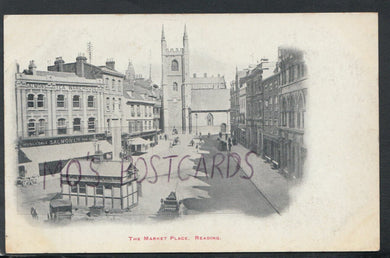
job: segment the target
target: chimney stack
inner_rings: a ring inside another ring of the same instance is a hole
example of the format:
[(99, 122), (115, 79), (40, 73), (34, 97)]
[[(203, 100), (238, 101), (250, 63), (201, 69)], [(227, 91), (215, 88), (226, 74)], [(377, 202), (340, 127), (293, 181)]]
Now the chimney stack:
[(56, 57), (56, 59), (54, 63), (56, 67), (56, 70), (60, 72), (63, 72), (64, 71), (63, 66), (64, 62), (65, 63), (63, 59), (61, 58), (63, 57)]
[(35, 75), (36, 73), (36, 66), (34, 62), (34, 60), (31, 60), (28, 67), (29, 71), (29, 73)]
[(87, 59), (84, 55), (80, 54), (79, 55), (76, 59), (76, 75), (80, 77), (84, 77), (85, 76), (84, 67), (84, 62), (85, 64)]
[(115, 69), (115, 63), (114, 59), (111, 58), (106, 61), (106, 66), (113, 70)]

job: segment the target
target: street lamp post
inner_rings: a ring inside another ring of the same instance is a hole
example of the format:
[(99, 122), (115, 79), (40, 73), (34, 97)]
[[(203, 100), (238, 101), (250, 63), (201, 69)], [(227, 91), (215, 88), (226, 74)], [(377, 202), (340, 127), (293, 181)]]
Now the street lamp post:
[(195, 114), (196, 122), (196, 135), (198, 135), (197, 124), (197, 122), (198, 114)]

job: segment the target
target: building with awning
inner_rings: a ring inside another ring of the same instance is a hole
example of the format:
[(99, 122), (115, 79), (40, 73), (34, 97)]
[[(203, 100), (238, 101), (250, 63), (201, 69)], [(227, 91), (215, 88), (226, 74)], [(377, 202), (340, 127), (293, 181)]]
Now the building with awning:
[(101, 141), (91, 142), (85, 142), (68, 144), (39, 146), (35, 147), (20, 148), (20, 151), (23, 152), (26, 158), (31, 161), (20, 164), (19, 167), (23, 166), (27, 176), (35, 176), (40, 175), (40, 176), (59, 173), (65, 164), (71, 159), (80, 158), (80, 159), (87, 158), (92, 158), (97, 149), (107, 155), (113, 152), (113, 147), (108, 141), (102, 140)]
[(131, 152), (144, 152), (150, 147), (151, 141), (143, 139), (144, 138), (138, 137), (136, 138), (131, 138), (127, 140), (127, 145)]

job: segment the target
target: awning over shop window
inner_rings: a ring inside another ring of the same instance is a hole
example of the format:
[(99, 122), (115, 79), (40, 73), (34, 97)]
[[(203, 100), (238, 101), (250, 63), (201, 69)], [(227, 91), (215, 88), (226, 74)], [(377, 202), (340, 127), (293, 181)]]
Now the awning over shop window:
[[(41, 163), (46, 162), (61, 160), (66, 160), (74, 158), (79, 158), (94, 155), (95, 151), (95, 142), (83, 142), (81, 143), (64, 144), (56, 145), (51, 145), (35, 147), (21, 148), (21, 151), (25, 153), (26, 157), (33, 162)], [(99, 150), (105, 153), (113, 151), (113, 147), (108, 141), (103, 140), (101, 141), (97, 141), (97, 144), (99, 144)]]
[(137, 137), (139, 138), (130, 139), (128, 140), (128, 144), (131, 145), (149, 145), (150, 143), (150, 141)]

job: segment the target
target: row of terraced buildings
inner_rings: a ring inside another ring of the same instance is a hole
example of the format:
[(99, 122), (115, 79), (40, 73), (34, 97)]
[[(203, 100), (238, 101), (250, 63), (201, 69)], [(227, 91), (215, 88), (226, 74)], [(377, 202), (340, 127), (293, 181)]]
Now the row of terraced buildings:
[[(237, 142), (262, 157), (274, 168), (289, 178), (302, 178), (304, 171), (303, 167), (307, 151), (304, 139), (307, 90), (307, 69), (305, 64), (303, 51), (292, 48), (278, 47), (278, 59), (275, 65), (265, 59), (256, 65), (243, 70), (236, 69), (236, 76), (231, 86), (231, 135)], [(265, 75), (272, 69), (270, 76)]]

